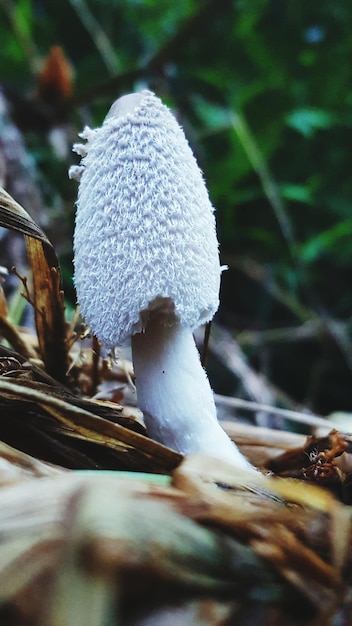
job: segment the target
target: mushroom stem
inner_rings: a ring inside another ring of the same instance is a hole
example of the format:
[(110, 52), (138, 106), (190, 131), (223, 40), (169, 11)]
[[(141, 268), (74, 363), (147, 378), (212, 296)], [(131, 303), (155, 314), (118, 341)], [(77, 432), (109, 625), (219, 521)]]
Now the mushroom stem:
[(251, 466), (222, 428), (217, 419), (213, 394), (207, 376), (200, 362), (199, 354), (194, 341), (191, 329), (176, 322), (172, 325), (165, 325), (165, 318), (161, 321), (155, 313), (149, 320), (144, 332), (132, 335), (132, 351), (136, 382), (138, 405), (143, 412), (147, 431), (152, 438), (184, 454), (203, 452), (230, 462), (237, 466), (249, 468)]

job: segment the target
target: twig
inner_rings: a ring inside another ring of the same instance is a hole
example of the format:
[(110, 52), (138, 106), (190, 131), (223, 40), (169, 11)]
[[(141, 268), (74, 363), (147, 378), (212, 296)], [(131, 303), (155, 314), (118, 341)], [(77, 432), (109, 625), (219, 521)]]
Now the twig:
[(323, 328), (323, 323), (318, 319), (316, 320), (311, 320), (299, 326), (291, 327), (276, 328), (260, 331), (241, 331), (236, 336), (236, 340), (241, 347), (246, 346), (274, 344), (284, 342), (298, 342), (317, 337)]
[(246, 392), (250, 398), (256, 401), (265, 401), (269, 403), (272, 401), (273, 395), (267, 384), (248, 364), (245, 356), (236, 342), (228, 332), (215, 323), (212, 323), (212, 332), (209, 341), (209, 348), (211, 352), (220, 358), (227, 368), (239, 378)]
[(22, 297), (34, 308), (35, 308), (35, 303), (30, 293), (28, 285), (28, 280), (27, 276), (21, 276), (17, 270), (14, 266), (11, 269), (11, 273), (12, 273), (19, 279), (22, 284), (24, 290), (21, 294)]
[(346, 364), (352, 373), (352, 346), (348, 326), (346, 323), (333, 319), (329, 316), (324, 313), (322, 315), (322, 322), (325, 326), (326, 330), (331, 338), (337, 345), (345, 360)]
[[(196, 11), (186, 20), (181, 24), (179, 29), (174, 36), (169, 39), (152, 57), (148, 62), (148, 67), (155, 70), (158, 73), (162, 74), (166, 64), (175, 61), (184, 50), (185, 45), (195, 37), (199, 37), (200, 32), (204, 38), (214, 15), (219, 14), (219, 0), (210, 0), (198, 4)], [(222, 0), (221, 7), (221, 11), (225, 12), (227, 8), (231, 8), (231, 0)]]
[(15, 326), (13, 326), (9, 320), (0, 317), (0, 336), (4, 337), (14, 349), (27, 359), (34, 357), (35, 355), (34, 351), (26, 343), (22, 338)]
[(91, 386), (90, 393), (92, 397), (97, 393), (97, 389), (99, 385), (100, 381), (99, 365), (101, 353), (101, 345), (97, 337), (93, 334), (92, 341), (92, 359), (91, 382)]
[(236, 134), (253, 168), (258, 175), (264, 192), (274, 212), (284, 238), (288, 247), (292, 259), (297, 271), (299, 265), (295, 248), (295, 243), (292, 226), (279, 192), (276, 183), (262, 154), (259, 146), (244, 117), (238, 111), (232, 113), (232, 127)]
[[(218, 0), (209, 0), (198, 5), (196, 12), (181, 24), (176, 34), (172, 37), (163, 45), (143, 64), (129, 68), (126, 72), (114, 76), (94, 87), (89, 91), (73, 98), (72, 104), (85, 104), (91, 101), (96, 97), (112, 93), (116, 94), (121, 89), (129, 87), (137, 80), (142, 78), (163, 77), (165, 65), (172, 62), (175, 62), (184, 49), (185, 45), (201, 32), (203, 37), (206, 29), (211, 23), (213, 12), (219, 12), (219, 4)], [(222, 11), (231, 6), (230, 0), (222, 0)]]
[(31, 72), (35, 75), (39, 69), (40, 63), (40, 58), (34, 41), (27, 32), (27, 28), (23, 27), (21, 20), (17, 19), (15, 11), (16, 7), (16, 2), (13, 0), (1, 0), (1, 3), (11, 26), (14, 34), (28, 61)]
[(238, 398), (236, 398), (215, 394), (215, 400), (217, 404), (235, 408), (240, 408), (254, 412), (266, 412), (283, 418), (292, 421), (308, 425), (312, 427), (324, 428), (329, 432), (333, 427), (327, 420), (319, 416), (306, 414), (301, 412), (270, 406), (266, 404), (249, 401)]
[(116, 53), (109, 39), (98, 21), (94, 16), (85, 0), (69, 0), (72, 6), (86, 29), (99, 52), (104, 63), (109, 72), (112, 74), (120, 70), (120, 65), (117, 59)]
[(56, 418), (68, 437), (75, 437), (90, 441), (114, 450), (122, 449), (120, 447), (134, 448), (142, 454), (153, 457), (155, 461), (162, 464), (164, 470), (176, 467), (182, 459), (182, 455), (160, 444), (137, 432), (102, 417), (70, 402), (40, 390), (31, 388), (22, 384), (15, 380), (0, 377), (0, 392), (3, 397), (18, 398), (34, 403), (43, 408)]
[(251, 279), (263, 284), (268, 293), (290, 310), (297, 318), (304, 322), (318, 317), (311, 308), (305, 306), (296, 298), (295, 294), (281, 288), (273, 278), (268, 269), (253, 259), (245, 256), (239, 257), (232, 255), (223, 255), (222, 262), (232, 267), (236, 267)]
[(207, 358), (208, 348), (210, 336), (212, 322), (210, 320), (205, 326), (203, 343), (201, 355), (201, 363), (203, 367), (206, 367), (206, 362)]

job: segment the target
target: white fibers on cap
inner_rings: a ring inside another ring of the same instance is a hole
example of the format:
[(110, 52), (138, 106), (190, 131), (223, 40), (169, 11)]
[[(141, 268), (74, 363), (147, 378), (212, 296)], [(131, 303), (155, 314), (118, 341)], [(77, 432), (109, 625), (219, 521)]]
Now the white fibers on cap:
[(77, 203), (76, 226), (74, 238), (75, 285), (82, 314), (93, 332), (109, 348), (120, 344), (130, 335), (143, 330), (147, 310), (165, 306), (165, 323), (171, 323), (173, 314), (168, 322), (166, 315), (173, 310), (182, 325), (194, 328), (211, 319), (217, 309), (220, 277), (220, 269), (214, 215), (202, 174), (182, 130), (167, 107), (152, 93), (144, 92), (140, 102), (133, 110), (120, 116), (108, 115), (101, 128), (94, 131), (85, 128), (83, 136), (87, 141), (84, 147), (77, 145), (73, 148), (82, 155), (81, 165), (73, 168), (71, 175), (80, 180)]

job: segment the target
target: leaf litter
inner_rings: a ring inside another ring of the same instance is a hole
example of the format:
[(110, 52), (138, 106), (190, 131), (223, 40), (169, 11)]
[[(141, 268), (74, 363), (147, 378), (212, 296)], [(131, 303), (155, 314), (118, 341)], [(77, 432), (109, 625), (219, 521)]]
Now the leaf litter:
[[(131, 374), (129, 364), (109, 362), (100, 355), (96, 339), (93, 352), (79, 327), (66, 323), (58, 257), (45, 234), (6, 192), (0, 191), (0, 224), (24, 234), (32, 280), (25, 295), (35, 310), (36, 337), (11, 323), (2, 291), (0, 305), (0, 331), (7, 343), (0, 346), (0, 622), (17, 626), (116, 625), (177, 624), (242, 625), (349, 625), (352, 620), (351, 479), (350, 462), (352, 436), (335, 430), (324, 436), (301, 436), (253, 427), (249, 435), (245, 428), (237, 441), (260, 469), (255, 475), (204, 455), (183, 456), (149, 439), (136, 408), (127, 402)], [(91, 395), (105, 386), (115, 403)], [(241, 424), (236, 424), (237, 434), (241, 434)]]

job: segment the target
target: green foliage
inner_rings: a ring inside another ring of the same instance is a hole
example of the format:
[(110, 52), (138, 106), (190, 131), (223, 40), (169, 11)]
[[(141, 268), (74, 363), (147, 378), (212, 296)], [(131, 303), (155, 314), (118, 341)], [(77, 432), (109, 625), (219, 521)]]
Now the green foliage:
[(334, 116), (325, 111), (317, 109), (302, 108), (304, 109), (297, 109), (293, 111), (286, 116), (286, 120), (287, 125), (298, 131), (306, 138), (311, 138), (318, 130), (332, 128), (334, 124)]
[(336, 263), (351, 263), (352, 257), (352, 251), (350, 243), (352, 236), (352, 218), (344, 220), (312, 237), (301, 246), (301, 258), (307, 263), (314, 262), (325, 254), (333, 254), (335, 259)]
[[(221, 250), (226, 259), (250, 258), (270, 272), (271, 282), (302, 306), (316, 311), (326, 307), (331, 316), (351, 315), (352, 299), (346, 300), (352, 279), (351, 256), (351, 230), (352, 179), (350, 171), (352, 136), (352, 67), (349, 61), (352, 53), (352, 3), (332, 0), (314, 0), (307, 2), (292, 0), (182, 0), (172, 3), (166, 0), (55, 0), (49, 3), (27, 0), (9, 1), (0, 4), (2, 31), (0, 55), (3, 82), (10, 82), (19, 90), (33, 91), (35, 66), (52, 45), (61, 45), (75, 68), (75, 95), (68, 119), (78, 131), (84, 123), (99, 124), (113, 100), (123, 93), (148, 85), (175, 109), (204, 171), (213, 202), (216, 207)], [(62, 188), (66, 206), (74, 206), (75, 189), (67, 187), (66, 174), (67, 163), (62, 163)], [(256, 318), (254, 312), (251, 324), (265, 325), (266, 320)], [(329, 280), (324, 280), (319, 265), (322, 261)], [(46, 167), (47, 176), (58, 169)], [(39, 141), (46, 142), (44, 132)]]

